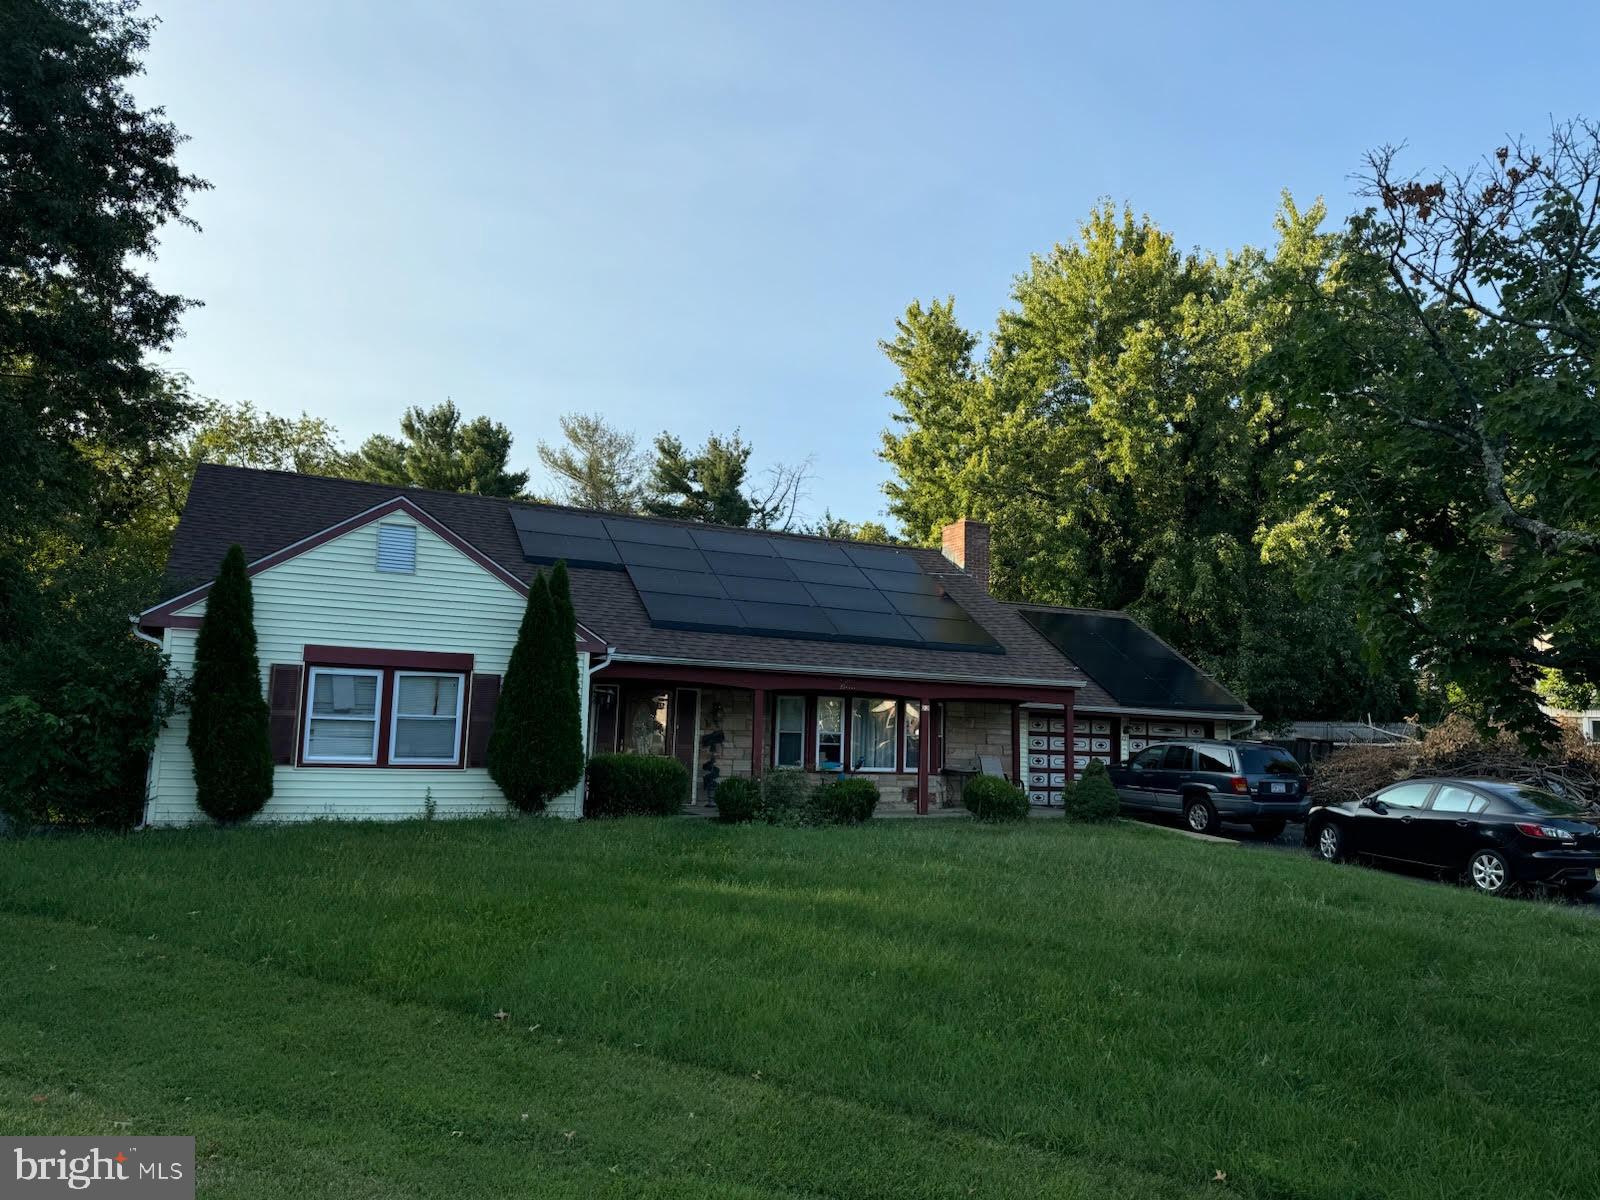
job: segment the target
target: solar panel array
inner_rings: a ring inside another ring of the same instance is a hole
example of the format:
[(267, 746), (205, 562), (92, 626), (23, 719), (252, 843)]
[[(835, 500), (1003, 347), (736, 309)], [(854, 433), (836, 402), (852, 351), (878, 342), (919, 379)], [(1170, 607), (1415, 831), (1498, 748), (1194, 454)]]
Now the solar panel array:
[(1021, 615), (1059, 650), (1108, 690), (1120, 705), (1134, 708), (1243, 711), (1239, 701), (1156, 637), (1125, 616), (1103, 613), (1053, 612), (1024, 609)]
[(778, 537), (707, 527), (688, 527), (631, 519), (512, 507), (512, 518), (526, 559), (536, 562), (566, 561), (569, 566), (626, 571), (652, 623), (659, 627), (831, 641), (900, 645), (935, 649), (1001, 652), (1001, 648), (947, 592), (939, 580), (924, 573), (915, 557), (889, 548)]

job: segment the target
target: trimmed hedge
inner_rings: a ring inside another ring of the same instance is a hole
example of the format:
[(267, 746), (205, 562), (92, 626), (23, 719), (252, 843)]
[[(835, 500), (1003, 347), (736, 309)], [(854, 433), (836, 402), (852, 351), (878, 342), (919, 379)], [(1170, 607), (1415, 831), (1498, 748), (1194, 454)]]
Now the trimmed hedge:
[(1021, 820), (1029, 816), (1030, 804), (1025, 792), (1001, 777), (988, 775), (979, 775), (965, 781), (962, 791), (963, 804), (980, 820), (997, 821)]
[(1109, 821), (1116, 818), (1120, 811), (1120, 802), (1105, 765), (1097, 760), (1090, 762), (1080, 778), (1065, 794), (1063, 801), (1066, 819), (1087, 822)]
[(748, 778), (732, 777), (719, 781), (712, 798), (717, 808), (718, 820), (725, 823), (740, 823), (754, 820), (760, 804), (760, 791), (756, 784)]
[(687, 768), (675, 758), (633, 754), (599, 754), (590, 759), (587, 771), (588, 784), (585, 801), (586, 816), (675, 815), (679, 813), (689, 798), (690, 778)]
[(817, 788), (813, 798), (812, 806), (817, 822), (828, 824), (859, 824), (871, 818), (879, 798), (878, 788), (871, 780), (856, 778), (827, 782)]

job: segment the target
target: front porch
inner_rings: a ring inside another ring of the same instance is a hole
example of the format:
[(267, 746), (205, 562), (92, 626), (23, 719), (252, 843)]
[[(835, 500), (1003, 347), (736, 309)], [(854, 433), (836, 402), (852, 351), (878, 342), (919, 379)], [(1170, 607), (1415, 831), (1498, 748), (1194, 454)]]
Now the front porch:
[(612, 660), (595, 672), (590, 689), (589, 752), (671, 754), (691, 772), (690, 811), (714, 813), (716, 785), (726, 777), (758, 778), (769, 770), (802, 770), (817, 780), (853, 777), (872, 779), (880, 795), (877, 815), (931, 816), (962, 811), (963, 781), (979, 773), (999, 774), (1026, 788), (1027, 705), (1045, 707), (1072, 746), (1074, 688), (1042, 684), (983, 683), (851, 674), (784, 672)]

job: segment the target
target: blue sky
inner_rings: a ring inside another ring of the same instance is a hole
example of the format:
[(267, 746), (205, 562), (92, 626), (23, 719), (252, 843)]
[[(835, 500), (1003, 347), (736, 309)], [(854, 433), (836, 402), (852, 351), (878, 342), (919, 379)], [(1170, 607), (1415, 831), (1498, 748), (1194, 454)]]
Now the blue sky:
[(598, 411), (645, 438), (666, 427), (692, 441), (739, 425), (757, 448), (756, 464), (815, 457), (809, 510), (861, 519), (881, 513), (884, 465), (875, 457), (893, 375), (876, 346), (911, 299), (954, 294), (964, 323), (986, 331), (1030, 254), (1067, 238), (1099, 197), (1132, 203), (1188, 244), (1217, 250), (1267, 240), (1280, 190), (1344, 213), (1364, 150), (1407, 140), (1411, 165), (1465, 164), (1512, 132), (1541, 133), (1552, 115), (1600, 114), (1587, 48), (1600, 44), (1600, 7), (1591, 5), (1359, 4), (538, 4), (146, 0), (162, 21), (137, 93), (192, 135), (181, 162), (215, 184), (191, 206), (205, 232), (168, 231), (155, 272), (161, 283), (203, 301), (169, 360), (209, 396), (329, 417), (351, 441), (394, 427), (403, 408), (453, 397), (467, 414), (488, 413), (514, 431), (518, 464), (539, 473), (533, 449), (566, 410)]

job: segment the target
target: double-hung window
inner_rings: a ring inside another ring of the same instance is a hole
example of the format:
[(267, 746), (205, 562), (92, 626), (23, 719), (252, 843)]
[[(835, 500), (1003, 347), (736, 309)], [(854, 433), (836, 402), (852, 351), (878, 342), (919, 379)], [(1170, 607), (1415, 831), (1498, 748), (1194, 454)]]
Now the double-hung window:
[(780, 696), (776, 699), (774, 713), (773, 765), (779, 767), (802, 767), (804, 763), (805, 717), (806, 702), (804, 696)]
[(895, 700), (858, 698), (852, 701), (851, 726), (852, 770), (866, 772), (891, 772), (895, 770), (898, 735), (898, 704)]
[(817, 701), (817, 723), (816, 768), (822, 771), (843, 771), (844, 701), (838, 697), (819, 697)]
[(452, 765), (459, 756), (464, 681), (462, 675), (395, 671), (389, 762), (405, 765), (423, 764)]
[(315, 763), (373, 764), (378, 761), (379, 717), (384, 672), (377, 670), (312, 667), (310, 673), (306, 720), (304, 761)]

